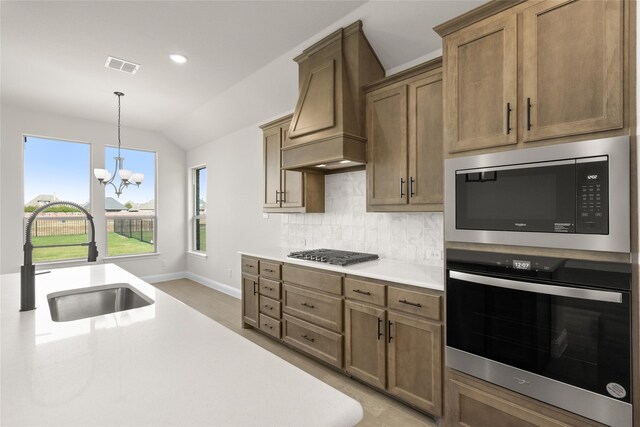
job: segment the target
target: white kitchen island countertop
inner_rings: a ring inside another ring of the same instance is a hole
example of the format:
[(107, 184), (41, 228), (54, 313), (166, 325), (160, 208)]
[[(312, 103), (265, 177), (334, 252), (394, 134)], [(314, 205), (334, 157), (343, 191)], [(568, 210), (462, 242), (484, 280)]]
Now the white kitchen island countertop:
[(444, 270), (442, 261), (433, 261), (428, 264), (419, 264), (385, 259), (381, 259), (359, 263), (344, 267), (325, 263), (291, 258), (286, 257), (289, 253), (297, 250), (281, 247), (240, 250), (240, 254), (253, 257), (266, 259), (336, 272), (351, 275), (404, 284), (433, 290), (444, 291)]
[[(362, 406), (354, 400), (113, 264), (100, 264), (54, 270), (50, 273), (36, 276), (36, 310), (20, 313), (20, 274), (0, 275), (1, 325), (1, 425), (128, 426), (344, 426), (357, 424), (362, 418)], [(128, 283), (155, 301), (151, 306), (69, 322), (52, 322), (45, 295), (56, 291), (122, 282)]]

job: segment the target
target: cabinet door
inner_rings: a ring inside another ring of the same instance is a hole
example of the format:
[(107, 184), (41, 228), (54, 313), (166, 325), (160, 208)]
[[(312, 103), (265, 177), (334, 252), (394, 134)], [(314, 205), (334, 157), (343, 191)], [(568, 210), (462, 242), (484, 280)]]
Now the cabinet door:
[(388, 344), (388, 391), (415, 406), (425, 410), (436, 417), (442, 415), (442, 368), (441, 325), (436, 323), (418, 319), (389, 311), (387, 324)]
[(429, 204), (435, 209), (442, 210), (443, 198), (443, 148), (442, 73), (436, 74), (410, 83), (408, 87), (408, 100), (409, 110), (408, 115), (409, 137), (409, 203), (413, 205), (424, 205), (428, 209)]
[(513, 144), (517, 142), (516, 136), (517, 98), (517, 17), (513, 12), (509, 11), (490, 19), (470, 26), (455, 33), (444, 40), (444, 138), (449, 153)]
[(616, 0), (591, 1), (587, 0), (568, 1), (548, 0), (523, 10), (523, 87), (524, 141), (530, 141), (575, 134), (579, 134), (623, 127), (622, 81), (622, 1)]
[(265, 187), (264, 196), (264, 208), (280, 207), (281, 171), (281, 130), (279, 126), (271, 129), (266, 129), (263, 136), (264, 142), (264, 183)]
[(258, 278), (259, 277), (247, 274), (242, 274), (242, 317), (243, 323), (257, 328), (259, 325), (259, 297)]
[(384, 389), (386, 385), (386, 352), (385, 345), (386, 341), (385, 326), (386, 317), (384, 309), (358, 303), (345, 301), (345, 368), (348, 373), (374, 386)]
[[(280, 199), (282, 207), (304, 207), (303, 196), (303, 192), (304, 178), (303, 173), (294, 171), (282, 170), (282, 191)], [(288, 136), (289, 132), (289, 123), (287, 123), (281, 127), (283, 142), (282, 141), (283, 146), (290, 145)]]
[(370, 205), (391, 205), (406, 204), (408, 199), (407, 166), (407, 89), (405, 85), (395, 88), (373, 92), (367, 95), (367, 134), (368, 142), (367, 187), (368, 201)]

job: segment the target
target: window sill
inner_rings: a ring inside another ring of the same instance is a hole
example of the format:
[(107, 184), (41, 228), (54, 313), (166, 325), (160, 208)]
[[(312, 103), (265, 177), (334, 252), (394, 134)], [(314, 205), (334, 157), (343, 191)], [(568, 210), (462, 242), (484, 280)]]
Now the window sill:
[(115, 261), (113, 262), (131, 260), (143, 258), (156, 258), (160, 256), (160, 253), (156, 252), (152, 253), (138, 254), (125, 255), (111, 256), (108, 256), (103, 258), (104, 261)]
[(206, 259), (208, 257), (206, 253), (202, 252), (191, 251), (187, 251), (187, 254), (197, 258)]

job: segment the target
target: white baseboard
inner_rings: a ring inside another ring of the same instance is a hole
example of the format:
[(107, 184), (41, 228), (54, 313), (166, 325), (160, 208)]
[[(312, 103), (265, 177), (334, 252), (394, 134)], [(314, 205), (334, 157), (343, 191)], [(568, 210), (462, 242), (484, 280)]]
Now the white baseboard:
[(177, 272), (164, 274), (147, 276), (141, 277), (141, 279), (149, 283), (154, 283), (185, 278), (188, 278), (188, 273), (183, 271), (181, 272)]
[(190, 272), (185, 272), (187, 278), (202, 284), (208, 287), (226, 294), (241, 300), (241, 290), (223, 283), (200, 276)]

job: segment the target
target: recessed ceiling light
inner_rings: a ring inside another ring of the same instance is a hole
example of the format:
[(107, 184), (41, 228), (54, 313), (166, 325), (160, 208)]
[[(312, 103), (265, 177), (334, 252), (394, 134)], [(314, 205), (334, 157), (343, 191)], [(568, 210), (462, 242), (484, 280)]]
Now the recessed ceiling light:
[(316, 167), (326, 167), (326, 164), (319, 164), (321, 165), (317, 165)]
[(343, 160), (338, 163), (344, 164), (349, 163), (352, 161), (348, 160)]
[(170, 54), (169, 56), (172, 61), (179, 64), (183, 64), (187, 62), (187, 57), (183, 55), (179, 54)]

